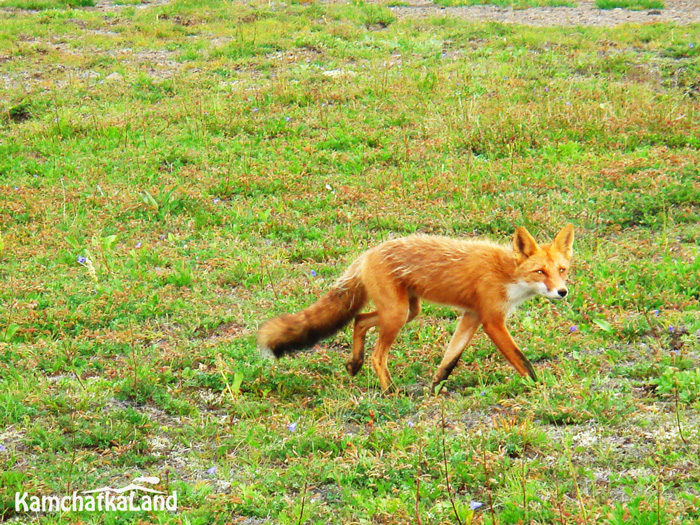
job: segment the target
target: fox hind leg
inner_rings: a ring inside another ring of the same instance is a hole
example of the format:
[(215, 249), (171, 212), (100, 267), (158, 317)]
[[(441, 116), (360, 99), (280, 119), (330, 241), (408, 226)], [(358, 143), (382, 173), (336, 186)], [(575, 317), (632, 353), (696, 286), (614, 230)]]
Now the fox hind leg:
[(420, 299), (416, 296), (409, 296), (409, 309), (408, 316), (405, 323), (407, 323), (411, 321), (419, 314), (421, 310)]
[[(365, 340), (368, 330), (375, 326), (379, 323), (379, 316), (376, 310), (375, 311), (358, 315), (355, 319), (353, 335), (353, 351), (352, 356), (346, 363), (346, 369), (351, 376), (355, 376), (362, 368), (364, 361), (364, 352)], [(417, 316), (420, 312), (420, 299), (414, 295), (409, 298), (409, 306), (407, 318), (405, 322), (409, 322)]]
[(396, 339), (406, 319), (406, 311), (400, 312), (399, 308), (395, 308), (390, 315), (380, 316), (379, 327), (379, 336), (374, 350), (372, 356), (372, 365), (379, 379), (383, 392), (389, 391), (391, 384), (391, 378), (388, 369), (388, 354), (391, 346)]
[[(404, 288), (389, 280), (376, 280), (371, 284), (375, 285), (367, 287), (375, 293), (370, 292), (370, 298), (374, 303), (377, 311), (379, 332), (376, 344), (372, 354), (372, 365), (378, 377), (383, 391), (387, 392), (392, 384), (387, 364), (389, 351), (403, 326), (408, 320), (411, 309), (411, 300), (409, 292)], [(415, 310), (417, 302), (413, 301)]]
[(353, 344), (352, 357), (346, 363), (346, 369), (351, 376), (355, 376), (361, 369), (364, 361), (364, 351), (365, 339), (367, 331), (378, 324), (379, 318), (377, 310), (369, 313), (360, 314), (356, 316), (354, 324), (353, 337)]

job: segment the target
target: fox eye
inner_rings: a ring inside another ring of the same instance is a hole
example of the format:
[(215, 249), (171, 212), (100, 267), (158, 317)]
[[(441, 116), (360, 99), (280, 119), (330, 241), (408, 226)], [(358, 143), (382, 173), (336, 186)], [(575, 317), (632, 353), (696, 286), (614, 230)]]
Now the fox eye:
[(560, 271), (558, 272), (562, 274), (566, 272), (566, 268), (561, 268), (558, 270)]
[(545, 275), (547, 273), (544, 270), (540, 269), (541, 270), (536, 270), (536, 273), (541, 275)]

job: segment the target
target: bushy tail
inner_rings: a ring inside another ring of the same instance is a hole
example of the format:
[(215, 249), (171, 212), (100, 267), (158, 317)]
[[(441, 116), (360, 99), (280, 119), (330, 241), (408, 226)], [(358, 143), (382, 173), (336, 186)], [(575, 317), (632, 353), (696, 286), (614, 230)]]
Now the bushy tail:
[(331, 336), (350, 322), (365, 305), (367, 301), (367, 294), (360, 278), (360, 260), (357, 260), (335, 284), (333, 288), (317, 301), (305, 309), (295, 314), (285, 314), (267, 321), (259, 328), (257, 340), (261, 352), (278, 358), (302, 349), (311, 347), (321, 340)]

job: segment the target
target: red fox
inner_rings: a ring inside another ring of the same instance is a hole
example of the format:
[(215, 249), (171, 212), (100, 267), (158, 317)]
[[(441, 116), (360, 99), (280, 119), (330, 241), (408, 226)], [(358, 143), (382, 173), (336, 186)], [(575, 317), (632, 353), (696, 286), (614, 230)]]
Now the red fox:
[[(447, 379), (479, 326), (483, 326), (485, 332), (518, 373), (536, 380), (534, 368), (514, 342), (504, 323), (508, 315), (523, 302), (537, 295), (558, 301), (567, 295), (566, 280), (573, 252), (574, 226), (568, 223), (555, 237), (551, 243), (539, 245), (525, 228), (516, 228), (511, 246), (500, 245), (487, 240), (458, 240), (440, 236), (416, 235), (389, 240), (366, 252), (356, 259), (328, 292), (317, 301), (299, 313), (283, 315), (265, 322), (258, 331), (258, 346), (263, 353), (279, 358), (286, 354), (311, 346), (335, 333), (354, 319), (352, 356), (346, 363), (346, 369), (353, 376), (359, 372), (364, 362), (364, 344), (367, 331), (374, 326), (379, 326), (379, 334), (371, 359), (383, 390), (389, 390), (391, 381), (387, 365), (388, 353), (401, 328), (420, 313), (420, 299), (460, 309), (462, 316), (433, 380), (433, 391)], [(366, 313), (359, 313), (370, 300), (376, 309)]]

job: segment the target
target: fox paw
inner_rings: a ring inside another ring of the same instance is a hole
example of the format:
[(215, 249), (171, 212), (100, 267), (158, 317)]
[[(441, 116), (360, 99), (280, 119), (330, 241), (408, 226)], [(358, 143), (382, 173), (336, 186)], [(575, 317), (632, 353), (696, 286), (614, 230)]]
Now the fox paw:
[(345, 365), (347, 371), (351, 376), (355, 376), (361, 369), (363, 365), (363, 361), (361, 361), (357, 362), (352, 360), (348, 360)]

